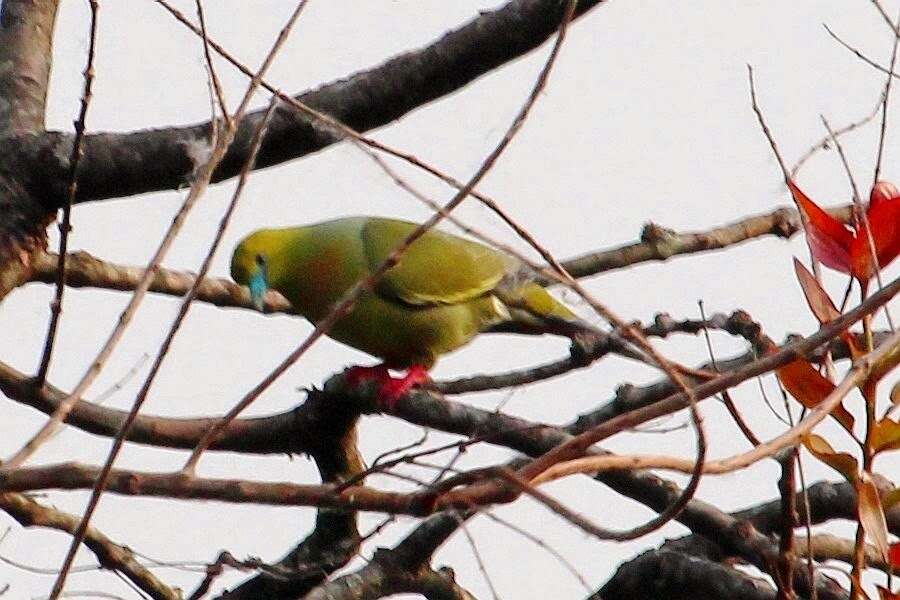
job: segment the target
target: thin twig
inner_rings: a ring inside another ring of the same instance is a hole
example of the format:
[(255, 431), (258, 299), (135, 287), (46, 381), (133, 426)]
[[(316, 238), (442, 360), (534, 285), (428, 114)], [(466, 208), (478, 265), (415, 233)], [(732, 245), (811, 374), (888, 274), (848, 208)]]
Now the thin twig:
[[(791, 182), (791, 177), (784, 160), (781, 155), (773, 135), (766, 122), (757, 99), (752, 65), (747, 64), (751, 102), (752, 108), (757, 118), (759, 124), (782, 171), (785, 183)], [(812, 250), (812, 246), (809, 246), (810, 259), (813, 273), (817, 281), (821, 284), (821, 271), (819, 262)], [(808, 217), (800, 206), (797, 205), (802, 225), (809, 245), (809, 230)], [(794, 202), (796, 206), (796, 200)]]
[(495, 600), (501, 600), (493, 581), (488, 572), (486, 564), (481, 555), (474, 538), (471, 534), (466, 524), (466, 520), (455, 510), (452, 514), (458, 519), (459, 526), (463, 533), (471, 549), (479, 571), (483, 579), (488, 587), (492, 597)]
[[(223, 89), (219, 78), (216, 71), (211, 53), (202, 0), (195, 0), (196, 9), (200, 28), (204, 54), (204, 58), (209, 75), (211, 86), (227, 128), (232, 128), (231, 116), (228, 111)], [(215, 123), (216, 119), (215, 111), (213, 112), (211, 123)]]
[(891, 77), (900, 77), (900, 75), (888, 69), (865, 55), (859, 50), (838, 36), (828, 25), (823, 23), (823, 26), (829, 35), (836, 41), (846, 49), (850, 51), (865, 63)]
[[(727, 390), (724, 390), (721, 395), (721, 399), (732, 418), (742, 433), (752, 446), (758, 446), (761, 442), (746, 422), (741, 415)], [(714, 369), (717, 373), (721, 372), (718, 365), (712, 345), (708, 327), (706, 325), (707, 321), (703, 301), (698, 299), (698, 305), (702, 321), (704, 325), (702, 329), (711, 363)]]
[[(797, 465), (804, 506), (804, 526), (807, 549), (811, 549), (813, 545), (811, 506), (802, 457), (798, 454)], [(810, 581), (816, 581), (816, 564), (812, 552), (807, 552), (807, 572)], [(818, 600), (818, 589), (814, 585), (811, 589), (810, 600)]]
[(241, 173), (230, 202), (223, 216), (213, 241), (203, 261), (195, 283), (184, 298), (177, 314), (159, 350), (126, 418), (116, 436), (92, 491), (80, 523), (74, 535), (70, 549), (72, 559), (85, 534), (105, 488), (114, 464), (131, 430), (133, 424), (148, 395), (153, 383), (184, 320), (196, 295), (198, 286), (208, 271), (252, 169), (271, 117), (278, 103), (277, 97), (273, 97), (268, 109), (255, 132), (247, 162)]
[[(800, 170), (808, 160), (814, 156), (818, 151), (828, 149), (831, 138), (831, 134), (827, 134), (808, 149), (797, 161), (791, 169), (791, 178), (796, 179)], [(834, 131), (835, 137), (839, 138), (845, 134), (849, 133), (867, 124), (876, 117), (879, 113), (883, 104), (881, 97), (878, 102), (874, 107), (871, 112), (864, 117)]]
[[(84, 545), (96, 556), (101, 568), (109, 569), (121, 574), (148, 596), (156, 600), (177, 600), (182, 596), (160, 580), (137, 560), (130, 549), (115, 542), (93, 527), (89, 527), (83, 540)], [(74, 534), (79, 524), (78, 517), (49, 506), (45, 506), (23, 494), (13, 493), (1, 493), (0, 498), (0, 508), (23, 526), (48, 528)], [(59, 574), (54, 569), (46, 574)]]
[(69, 162), (69, 180), (67, 197), (63, 209), (63, 214), (60, 226), (59, 255), (57, 267), (55, 296), (50, 305), (51, 315), (43, 351), (34, 384), (39, 387), (43, 387), (48, 372), (62, 309), (66, 280), (65, 257), (67, 253), (69, 233), (71, 229), (71, 211), (77, 191), (78, 170), (83, 154), (82, 146), (86, 127), (87, 112), (92, 98), (92, 88), (95, 75), (94, 65), (98, 25), (99, 4), (97, 0), (89, 0), (90, 14), (90, 27), (86, 68), (83, 73), (84, 83), (78, 118), (74, 122), (75, 136)]
[(546, 541), (523, 528), (509, 521), (498, 516), (493, 511), (485, 510), (479, 513), (493, 521), (520, 535), (552, 556), (582, 585), (586, 592), (590, 593), (594, 590), (577, 568), (562, 554), (546, 542)]
[[(887, 132), (887, 124), (890, 94), (892, 85), (893, 77), (887, 76), (882, 97), (882, 116), (877, 155), (873, 178), (873, 185), (879, 181), (882, 163), (884, 146)], [(889, 71), (893, 72), (895, 67), (898, 51), (898, 42), (900, 42), (900, 34), (897, 33), (898, 25), (892, 25), (894, 36)], [(877, 0), (873, 0), (876, 6), (880, 9), (882, 8), (880, 4)], [(898, 16), (898, 23), (900, 23), (900, 16)]]
[(781, 499), (782, 526), (780, 531), (779, 540), (778, 565), (776, 571), (777, 599), (782, 600), (794, 600), (796, 596), (794, 589), (794, 556), (795, 538), (794, 531), (797, 525), (798, 517), (796, 507), (796, 484), (795, 469), (798, 453), (796, 448), (790, 448), (775, 455), (781, 468), (781, 476), (778, 483)]

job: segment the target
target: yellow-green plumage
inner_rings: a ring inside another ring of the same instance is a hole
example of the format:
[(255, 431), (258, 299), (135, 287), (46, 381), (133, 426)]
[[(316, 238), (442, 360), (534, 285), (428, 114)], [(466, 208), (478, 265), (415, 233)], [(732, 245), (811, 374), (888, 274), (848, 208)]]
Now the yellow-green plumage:
[[(542, 330), (539, 314), (569, 320), (576, 316), (538, 285), (522, 277), (521, 265), (514, 259), (481, 244), (432, 229), (412, 244), (394, 267), (387, 271), (374, 290), (363, 294), (350, 313), (338, 321), (329, 334), (333, 338), (382, 359), (390, 368), (404, 368), (414, 365), (430, 367), (439, 356), (465, 344), (482, 331), (496, 327), (536, 333)], [(247, 237), (236, 247), (231, 264), (232, 277), (239, 283), (247, 284), (264, 263), (269, 286), (284, 295), (298, 312), (314, 323), (324, 318), (354, 284), (371, 273), (418, 226), (414, 223), (374, 217), (351, 217), (300, 227), (260, 230)]]

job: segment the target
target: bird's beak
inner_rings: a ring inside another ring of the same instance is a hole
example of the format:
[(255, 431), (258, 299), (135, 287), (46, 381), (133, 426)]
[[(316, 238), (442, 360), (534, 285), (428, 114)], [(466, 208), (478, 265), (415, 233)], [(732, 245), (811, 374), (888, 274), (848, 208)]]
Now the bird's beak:
[(267, 273), (265, 268), (261, 267), (252, 275), (248, 283), (251, 296), (251, 300), (254, 307), (259, 311), (263, 311), (264, 305), (264, 297), (268, 289)]

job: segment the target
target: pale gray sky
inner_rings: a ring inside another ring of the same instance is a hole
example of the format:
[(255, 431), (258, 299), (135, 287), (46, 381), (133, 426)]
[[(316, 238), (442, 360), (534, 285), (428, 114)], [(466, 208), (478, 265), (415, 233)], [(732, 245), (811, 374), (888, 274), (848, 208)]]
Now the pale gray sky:
[[(613, 0), (574, 24), (556, 69), (526, 126), (482, 186), (559, 257), (633, 241), (647, 220), (679, 230), (701, 230), (790, 203), (777, 166), (749, 107), (746, 64), (755, 66), (759, 98), (787, 161), (792, 162), (825, 133), (818, 117), (824, 113), (837, 128), (872, 111), (884, 79), (828, 37), (823, 22), (874, 58), (887, 62), (892, 37), (870, 2), (844, 0), (640, 2)], [(791, 256), (806, 258), (805, 243), (799, 237), (790, 242), (768, 239), (723, 252), (608, 274), (588, 281), (589, 289), (626, 319), (649, 319), (660, 310), (679, 318), (696, 317), (700, 298), (709, 312), (745, 309), (777, 340), (788, 331), (809, 333), (815, 327), (792, 275)], [(196, 38), (150, 0), (101, 2), (97, 76), (88, 129), (120, 131), (207, 120), (209, 105), (200, 46)], [(268, 77), (285, 91), (296, 92), (378, 63), (394, 54), (424, 44), (499, 2), (419, 0), (312, 0)], [(311, 330), (302, 319), (197, 305), (179, 337), (144, 412), (174, 416), (215, 415), (226, 411)], [(308, 532), (314, 510), (107, 497), (93, 522), (120, 543), (160, 560), (209, 561), (222, 549), (274, 561)], [(225, 276), (231, 248), (240, 237), (259, 227), (310, 222), (340, 215), (372, 214), (424, 219), (428, 211), (397, 188), (365, 155), (345, 145), (253, 175), (213, 271)], [(462, 180), (471, 175), (505, 130), (529, 90), (548, 51), (547, 46), (376, 133), (374, 137), (415, 154)], [(169, 192), (76, 207), (71, 245), (119, 263), (146, 262), (185, 193)], [(468, 526), (503, 597), (584, 597), (581, 585), (539, 547), (480, 517)], [(562, 424), (608, 400), (619, 383), (655, 380), (655, 372), (611, 359), (583, 372), (515, 391), (503, 410), (526, 418)], [(686, 530), (677, 524), (630, 544), (598, 543), (526, 499), (496, 512), (556, 546), (597, 587), (619, 562)], [(68, 295), (50, 381), (66, 390), (77, 381), (114, 324), (127, 294), (73, 289)], [(210, 34), (252, 67), (259, 63), (295, 3), (282, 0), (224, 0), (206, 3)], [(87, 39), (87, 3), (71, 0), (61, 3), (47, 125), (68, 130), (77, 111)], [(558, 339), (486, 336), (439, 363), (436, 378), (526, 366), (565, 354), (566, 344)], [(0, 327), (6, 333), (2, 359), (27, 372), (35, 368), (43, 338), (52, 287), (35, 284), (15, 292), (0, 307)], [(347, 365), (371, 359), (325, 339), (251, 407), (258, 415), (291, 407), (303, 398), (296, 388), (317, 385)], [(122, 377), (145, 353), (154, 354), (177, 307), (176, 299), (151, 296), (96, 386), (94, 395)], [(546, 489), (604, 525), (620, 528), (647, 520), (649, 511), (593, 483), (571, 479)], [(209, 453), (200, 465), (202, 475), (316, 482), (315, 468), (304, 458), (234, 456)], [(191, 217), (165, 265), (196, 270), (234, 185), (228, 183), (211, 188)], [(776, 465), (764, 463), (735, 475), (704, 479), (699, 495), (729, 510), (774, 497)], [(70, 540), (67, 535), (15, 527), (0, 547), (4, 556), (40, 568), (58, 565)], [(834, 151), (813, 158), (799, 177), (804, 189), (825, 205), (848, 201), (850, 188)], [(69, 429), (38, 453), (37, 462), (102, 462), (110, 442)], [(611, 450), (692, 454), (694, 437), (688, 429), (669, 434), (621, 434), (606, 444)], [(490, 595), (464, 535), (458, 534), (436, 555), (435, 564), (453, 566), (461, 583), (482, 599)], [(362, 451), (368, 457), (421, 435), (420, 429), (385, 418), (368, 417), (361, 424)], [(713, 457), (747, 449), (725, 413), (711, 400), (704, 405)], [(5, 457), (44, 420), (40, 414), (7, 402), (0, 452)], [(844, 140), (856, 175), (867, 190), (875, 157), (877, 124)], [(753, 426), (762, 436), (774, 436), (781, 426), (764, 407), (754, 382), (734, 395)], [(118, 465), (160, 470), (179, 468), (184, 453), (128, 446)], [(13, 599), (47, 594), (53, 579), (0, 565), (0, 584), (10, 582)], [(73, 573), (67, 589), (135, 595), (109, 573)], [(458, 211), (466, 221), (523, 249), (512, 233), (471, 200)], [(683, 337), (660, 345), (670, 356), (689, 364), (705, 359), (703, 340)], [(219, 62), (227, 96), (234, 106), (246, 87), (246, 78)], [(897, 127), (892, 127), (883, 174), (898, 180)], [(396, 167), (444, 202), (453, 193), (402, 165)], [(87, 496), (77, 493), (51, 493), (53, 505), (79, 513)], [(464, 466), (500, 460), (510, 453), (488, 447), (466, 455)], [(192, 591), (199, 575), (162, 569), (163, 580)], [(108, 401), (114, 407), (130, 406), (140, 375)], [(465, 396), (461, 400), (492, 409), (507, 393)], [(403, 520), (376, 541), (389, 546), (414, 524)], [(716, 349), (722, 357), (743, 349), (742, 344), (717, 336)], [(807, 459), (808, 479), (833, 478), (833, 473)], [(828, 273), (829, 290), (839, 298), (844, 279)], [(843, 444), (838, 429), (826, 423), (819, 431)], [(897, 474), (900, 461), (881, 461), (881, 472)], [(228, 586), (246, 577), (235, 574), (217, 582)], [(373, 485), (397, 486), (391, 479), (372, 478)], [(363, 531), (381, 518), (364, 514)], [(75, 564), (94, 562), (85, 550)], [(193, 0), (174, 3), (191, 13)], [(883, 2), (893, 14), (898, 2)]]

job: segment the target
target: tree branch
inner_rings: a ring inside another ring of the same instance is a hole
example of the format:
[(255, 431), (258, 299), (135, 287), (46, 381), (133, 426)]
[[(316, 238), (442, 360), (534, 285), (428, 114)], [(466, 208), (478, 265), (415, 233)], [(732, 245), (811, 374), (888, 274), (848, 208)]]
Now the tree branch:
[(0, 138), (21, 134), (34, 134), (44, 129), (45, 107), (52, 57), (53, 35), (59, 0), (4, 0), (0, 6), (0, 94)]
[[(157, 473), (113, 468), (110, 472), (106, 491), (122, 495), (190, 499), (214, 500), (233, 503), (251, 503), (267, 505), (324, 507), (346, 511), (363, 510), (406, 515), (423, 516), (432, 513), (432, 499), (426, 494), (391, 492), (360, 486), (341, 489), (328, 485), (293, 484), (286, 482), (261, 482), (233, 479), (216, 479), (185, 476), (179, 473)], [(33, 492), (52, 489), (73, 490), (92, 489), (101, 472), (100, 467), (73, 463), (63, 463), (37, 467), (23, 467), (0, 473), (0, 490), (7, 492)]]
[[(353, 511), (320, 508), (317, 513), (314, 530), (271, 568), (245, 581), (233, 590), (222, 593), (221, 600), (254, 600), (258, 598), (298, 598), (327, 578), (330, 574), (346, 565), (358, 552), (361, 542), (357, 524), (357, 514)], [(358, 412), (333, 406), (328, 409), (330, 418), (324, 428), (321, 438), (308, 450), (315, 461), (323, 483), (339, 484), (357, 476), (366, 469), (357, 445), (357, 430)]]
[(372, 600), (403, 592), (419, 591), (421, 577), (431, 571), (427, 567), (434, 552), (453, 534), (468, 515), (451, 514), (435, 514), (416, 527), (413, 532), (392, 549), (378, 549), (373, 558), (365, 567), (315, 588), (306, 596), (304, 600)]
[[(787, 239), (802, 230), (796, 208), (783, 207), (766, 214), (753, 216), (702, 232), (677, 233), (656, 225), (648, 225), (644, 230), (640, 242), (589, 253), (562, 261), (562, 267), (576, 278), (585, 278), (607, 271), (651, 261), (663, 261), (673, 256), (723, 249), (739, 243), (772, 235)], [(67, 284), (71, 287), (90, 287), (123, 291), (132, 291), (143, 276), (144, 267), (121, 265), (100, 259), (83, 251), (68, 254), (66, 260)], [(198, 290), (198, 300), (218, 306), (253, 309), (247, 289), (226, 278), (205, 278)], [(150, 291), (179, 297), (188, 292), (196, 277), (195, 273), (162, 268), (151, 283)], [(33, 260), (31, 282), (55, 283), (58, 257), (52, 253), (41, 253)], [(289, 302), (276, 292), (270, 291), (266, 298), (265, 313), (293, 313)], [(832, 212), (848, 219), (851, 213), (845, 206)], [(541, 280), (546, 284), (554, 284), (552, 280)]]
[(611, 579), (588, 600), (693, 600), (697, 598), (726, 598), (730, 600), (775, 600), (776, 591), (763, 579), (751, 577), (731, 567), (675, 552), (663, 550), (650, 550), (621, 565)]
[[(88, 527), (83, 544), (94, 553), (102, 567), (120, 572), (143, 591), (155, 600), (181, 600), (182, 596), (179, 591), (173, 590), (137, 561), (130, 549), (114, 542), (93, 527)], [(22, 494), (14, 493), (1, 493), (0, 498), (0, 508), (25, 527), (42, 527), (54, 529), (73, 534), (78, 527), (79, 517), (42, 505)]]
[[(367, 131), (395, 121), (412, 110), (463, 87), (475, 79), (539, 46), (557, 30), (565, 5), (557, 0), (513, 0), (495, 11), (487, 11), (428, 46), (398, 56), (381, 65), (297, 96), (299, 101), (359, 131)], [(191, 150), (208, 145), (210, 122), (189, 126), (147, 130), (128, 133), (96, 133), (85, 138), (85, 154), (79, 180), (79, 202), (83, 202), (176, 188), (184, 184), (196, 166)], [(331, 127), (320, 127), (290, 108), (281, 108), (274, 117), (258, 156), (258, 168), (271, 166), (312, 153), (341, 140)], [(51, 187), (62, 185), (72, 135), (57, 132), (31, 140), (19, 141), (7, 150), (25, 156), (30, 170), (40, 170)], [(252, 134), (262, 116), (260, 112), (249, 114), (242, 124), (229, 151), (212, 180), (221, 181), (237, 175), (246, 160)], [(580, 0), (575, 16), (581, 16), (603, 0)], [(0, 141), (0, 156), (6, 150)]]

